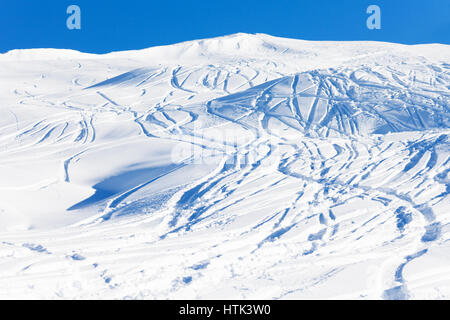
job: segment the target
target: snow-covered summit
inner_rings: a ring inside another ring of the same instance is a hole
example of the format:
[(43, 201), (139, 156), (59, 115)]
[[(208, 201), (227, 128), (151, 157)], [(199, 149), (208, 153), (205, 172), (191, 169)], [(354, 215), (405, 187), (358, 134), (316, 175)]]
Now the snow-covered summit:
[(146, 49), (115, 52), (104, 54), (92, 54), (66, 49), (16, 49), (0, 55), (0, 61), (17, 60), (80, 59), (104, 59), (117, 58), (144, 59), (159, 58), (165, 61), (174, 60), (185, 63), (184, 59), (218, 59), (228, 57), (254, 59), (274, 59), (283, 57), (296, 60), (308, 58), (315, 60), (320, 58), (327, 59), (337, 59), (341, 61), (355, 58), (360, 59), (368, 55), (373, 56), (377, 54), (401, 54), (426, 55), (445, 60), (450, 53), (450, 46), (441, 44), (405, 45), (392, 43), (368, 41), (310, 41), (277, 37), (259, 33), (255, 34), (237, 33), (235, 34), (213, 38), (188, 41), (171, 45), (152, 47)]
[(97, 55), (57, 49), (14, 50), (0, 56), (0, 265), (0, 298), (285, 298), (450, 298), (449, 258), (450, 86), (450, 46), (436, 44), (411, 46), (370, 42), (316, 42), (242, 33), (229, 36), (184, 42), (175, 45)]

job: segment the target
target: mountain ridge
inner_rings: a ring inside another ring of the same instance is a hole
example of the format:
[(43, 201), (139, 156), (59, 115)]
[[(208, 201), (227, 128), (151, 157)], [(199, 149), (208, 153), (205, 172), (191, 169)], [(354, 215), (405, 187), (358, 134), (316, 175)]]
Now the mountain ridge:
[(159, 299), (226, 298), (253, 299), (432, 299), (450, 298), (450, 209), (450, 66), (448, 46), (435, 45), (412, 47), (405, 45), (313, 42), (241, 35), (103, 56), (87, 56), (69, 52), (41, 51), (47, 59), (33, 60), (34, 53), (0, 58), (0, 265), (0, 298)]
[(252, 34), (246, 33), (236, 33), (234, 34), (197, 40), (192, 40), (166, 45), (149, 47), (137, 50), (114, 51), (101, 54), (89, 53), (71, 49), (38, 48), (22, 49), (16, 49), (0, 54), (0, 60), (11, 60), (18, 59), (22, 60), (35, 59), (53, 59), (55, 54), (58, 59), (68, 59), (81, 58), (85, 59), (100, 58), (113, 58), (118, 56), (143, 53), (150, 54), (154, 51), (159, 51), (172, 48), (179, 48), (185, 50), (193, 46), (206, 46), (205, 51), (210, 51), (215, 52), (210, 47), (221, 46), (230, 49), (230, 46), (238, 50), (242, 43), (250, 42), (253, 49), (256, 43), (258, 48), (262, 47), (266, 44), (270, 44), (271, 40), (275, 45), (271, 47), (276, 49), (276, 44), (282, 44), (294, 46), (303, 45), (307, 46), (316, 45), (331, 46), (329, 45), (352, 46), (380, 47), (389, 46), (399, 48), (409, 48), (416, 49), (434, 47), (441, 47), (450, 50), (450, 45), (430, 43), (431, 44), (418, 44), (410, 45), (377, 41), (322, 41), (295, 39), (272, 36), (267, 34), (259, 33)]

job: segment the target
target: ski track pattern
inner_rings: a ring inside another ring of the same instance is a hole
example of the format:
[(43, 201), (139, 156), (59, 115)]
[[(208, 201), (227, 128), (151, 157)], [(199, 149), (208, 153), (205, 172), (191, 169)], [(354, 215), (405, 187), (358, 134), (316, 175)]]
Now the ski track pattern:
[[(51, 193), (47, 201), (62, 201), (53, 214), (71, 216), (70, 222), (50, 228), (35, 227), (32, 220), (24, 231), (0, 229), (0, 298), (129, 298), (134, 299), (177, 298), (238, 298), (247, 299), (344, 298), (401, 299), (450, 297), (449, 257), (447, 253), (450, 245), (450, 137), (450, 66), (421, 60), (405, 63), (390, 56), (384, 65), (353, 62), (337, 67), (313, 69), (292, 74), (280, 72), (278, 64), (268, 59), (199, 65), (135, 66), (101, 79), (85, 73), (92, 61), (59, 66), (70, 74), (64, 88), (50, 94), (40, 89), (53, 75), (39, 78), (35, 88), (28, 85), (11, 89), (0, 109), (6, 120), (0, 121), (0, 171), (8, 179), (15, 179), (16, 172), (29, 172), (16, 181), (0, 184), (0, 217), (25, 214), (13, 204), (20, 191), (25, 202)], [(163, 143), (199, 151), (209, 160), (207, 167), (195, 153), (184, 153), (177, 163), (153, 164), (146, 163), (159, 155), (158, 151), (123, 164), (114, 163), (138, 150), (155, 149)], [(82, 168), (92, 162), (92, 176), (84, 176)], [(115, 171), (107, 177), (100, 174), (114, 164)], [(239, 137), (221, 137), (224, 132), (234, 132)], [(69, 192), (79, 192), (78, 196), (68, 197)], [(428, 271), (416, 272), (425, 266)]]

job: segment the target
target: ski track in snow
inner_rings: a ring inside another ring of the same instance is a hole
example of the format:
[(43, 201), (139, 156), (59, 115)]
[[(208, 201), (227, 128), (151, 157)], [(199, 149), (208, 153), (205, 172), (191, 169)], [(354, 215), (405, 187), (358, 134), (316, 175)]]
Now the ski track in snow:
[(408, 46), (378, 43), (337, 43), (299, 41), (260, 35), (239, 34), (226, 37), (188, 42), (172, 46), (98, 56), (73, 53), (61, 60), (58, 51), (23, 51), (23, 55), (10, 53), (0, 56), (0, 264), (0, 298), (82, 298), (183, 299), (225, 298), (262, 299), (337, 298), (352, 299), (450, 299), (450, 140), (450, 73), (448, 45)]

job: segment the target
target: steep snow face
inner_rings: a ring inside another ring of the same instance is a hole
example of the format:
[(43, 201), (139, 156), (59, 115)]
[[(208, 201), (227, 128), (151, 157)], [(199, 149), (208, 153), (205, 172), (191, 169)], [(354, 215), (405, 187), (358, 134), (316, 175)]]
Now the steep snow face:
[[(211, 113), (220, 115), (232, 109), (229, 119), (257, 127), (257, 123), (253, 123), (248, 117), (256, 112), (262, 114), (260, 127), (271, 128), (271, 122), (280, 122), (289, 127), (308, 134), (325, 136), (338, 135), (384, 134), (390, 132), (419, 131), (435, 128), (450, 128), (449, 98), (446, 85), (450, 80), (446, 72), (438, 72), (431, 66), (419, 67), (412, 71), (426, 73), (433, 69), (435, 78), (427, 78), (422, 80), (419, 86), (408, 84), (407, 70), (402, 66), (397, 69), (382, 67), (367, 67), (307, 72), (285, 77), (253, 87), (248, 90), (214, 100), (209, 105)], [(437, 84), (435, 79), (439, 79)]]
[(0, 298), (291, 298), (450, 298), (450, 203), (449, 199), (450, 171), (450, 46), (441, 45), (406, 46), (386, 43), (354, 42), (313, 42), (258, 35), (240, 34), (136, 51), (94, 55), (54, 49), (15, 50), (0, 57)]

